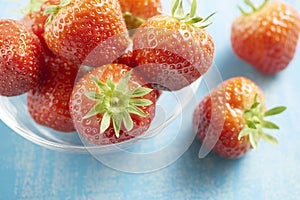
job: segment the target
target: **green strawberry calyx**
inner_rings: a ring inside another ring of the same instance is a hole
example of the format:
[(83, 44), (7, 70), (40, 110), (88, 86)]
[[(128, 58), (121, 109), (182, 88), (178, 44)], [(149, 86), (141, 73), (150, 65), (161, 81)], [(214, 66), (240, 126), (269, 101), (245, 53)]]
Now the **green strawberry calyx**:
[(247, 12), (239, 6), (238, 7), (239, 11), (240, 10), (242, 14), (246, 16), (249, 15), (250, 15), (256, 12), (261, 10), (269, 1), (270, 0), (264, 0), (264, 2), (259, 6), (255, 6), (251, 0), (244, 0), (244, 3), (251, 8), (251, 11), (249, 12)]
[(57, 5), (51, 5), (46, 8), (44, 12), (44, 15), (49, 15), (46, 21), (45, 26), (49, 25), (55, 16), (61, 9), (65, 7), (71, 3), (71, 0), (63, 0)]
[(46, 0), (30, 0), (30, 1), (25, 7), (21, 9), (21, 13), (26, 15), (27, 14), (34, 12), (39, 12), (41, 8), (41, 7), (45, 1)]
[(285, 111), (287, 109), (284, 106), (276, 107), (265, 112), (264, 109), (265, 108), (264, 103), (260, 103), (258, 100), (258, 95), (256, 95), (254, 101), (254, 102), (250, 109), (246, 110), (244, 113), (245, 125), (243, 129), (241, 131), (238, 137), (239, 141), (243, 136), (248, 136), (249, 138), (250, 143), (253, 149), (256, 149), (258, 144), (259, 140), (262, 139), (269, 143), (276, 145), (278, 144), (278, 140), (274, 137), (271, 135), (267, 133), (265, 133), (263, 129), (280, 129), (277, 125), (272, 122), (265, 120), (265, 117), (277, 115)]
[(146, 87), (139, 87), (133, 90), (129, 90), (129, 81), (132, 74), (132, 69), (121, 79), (120, 79), (118, 83), (114, 83), (109, 77), (105, 83), (100, 80), (92, 75), (91, 78), (98, 88), (101, 93), (95, 92), (89, 92), (85, 93), (85, 96), (90, 99), (97, 102), (95, 106), (83, 117), (86, 119), (99, 114), (103, 115), (102, 119), (100, 123), (100, 133), (104, 133), (108, 129), (112, 123), (115, 133), (116, 137), (119, 138), (121, 129), (122, 123), (127, 131), (133, 130), (134, 124), (131, 115), (133, 114), (144, 118), (148, 115), (139, 107), (145, 107), (153, 104), (152, 100), (141, 98), (154, 90)]
[(191, 9), (189, 13), (185, 14), (183, 6), (183, 1), (181, 0), (173, 0), (171, 11), (172, 17), (177, 19), (181, 22), (191, 25), (198, 28), (205, 28), (212, 24), (213, 23), (208, 21), (212, 16), (216, 14), (216, 12), (213, 13), (208, 16), (209, 17), (203, 18), (201, 17), (196, 15), (197, 9), (197, 1), (195, 0), (193, 0), (191, 5)]

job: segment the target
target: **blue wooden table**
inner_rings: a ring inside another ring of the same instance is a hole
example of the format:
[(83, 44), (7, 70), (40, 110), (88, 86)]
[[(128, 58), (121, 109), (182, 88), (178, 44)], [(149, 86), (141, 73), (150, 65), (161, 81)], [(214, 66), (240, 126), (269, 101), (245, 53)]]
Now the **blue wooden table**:
[[(215, 22), (208, 28), (215, 40), (216, 46), (215, 62), (224, 80), (236, 76), (245, 76), (256, 82), (265, 92), (268, 106), (286, 105), (289, 109), (280, 116), (273, 118), (281, 126), (281, 130), (274, 133), (280, 142), (279, 146), (272, 146), (261, 142), (258, 149), (237, 160), (229, 160), (223, 159), (212, 153), (203, 159), (198, 159), (198, 152), (201, 145), (196, 139), (188, 150), (172, 165), (152, 173), (138, 174), (123, 173), (109, 168), (105, 166), (91, 156), (87, 155), (69, 154), (52, 151), (36, 145), (26, 140), (14, 132), (0, 121), (0, 199), (6, 200), (13, 199), (74, 199), (82, 200), (89, 199), (216, 199), (300, 199), (300, 130), (298, 126), (300, 117), (300, 92), (299, 88), (300, 82), (300, 44), (298, 47), (295, 58), (288, 68), (277, 76), (271, 77), (264, 76), (245, 63), (240, 60), (233, 54), (230, 44), (230, 25), (235, 16), (239, 14), (235, 6), (243, 1), (226, 1), (221, 3), (217, 0), (201, 1), (198, 10), (203, 16), (218, 10), (218, 13), (211, 19)], [(4, 0), (0, 0), (1, 13), (0, 18), (18, 18), (19, 14), (13, 11), (19, 7), (18, 3), (10, 3)], [(300, 11), (300, 0), (289, 0), (296, 8)], [(204, 82), (199, 89), (199, 94), (205, 94), (207, 89)]]

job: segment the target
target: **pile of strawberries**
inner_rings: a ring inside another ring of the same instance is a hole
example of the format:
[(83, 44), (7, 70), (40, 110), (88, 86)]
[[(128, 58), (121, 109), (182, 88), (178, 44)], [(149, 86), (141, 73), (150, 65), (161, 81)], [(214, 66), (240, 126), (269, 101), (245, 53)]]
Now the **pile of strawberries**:
[[(189, 13), (184, 12), (182, 0), (173, 1), (170, 15), (162, 14), (160, 0), (40, 0), (31, 2), (30, 11), (20, 20), (0, 19), (0, 95), (10, 97), (27, 93), (28, 110), (33, 119), (40, 124), (62, 132), (71, 132), (76, 131), (92, 144), (105, 145), (124, 141), (138, 136), (146, 132), (155, 116), (155, 107), (161, 91), (176, 91), (187, 87), (207, 72), (214, 59), (214, 40), (205, 29), (210, 24), (209, 20), (213, 15), (203, 18), (196, 15), (197, 3), (193, 0)], [(240, 157), (251, 148), (255, 148), (260, 138), (275, 144), (277, 140), (271, 135), (264, 133), (263, 128), (279, 129), (277, 125), (264, 119), (266, 117), (284, 112), (285, 107), (277, 107), (266, 112), (263, 93), (257, 85), (245, 77), (237, 77), (226, 81), (205, 97), (194, 111), (193, 126), (200, 140), (206, 145), (222, 156), (232, 158)], [(241, 9), (243, 15), (233, 22), (231, 39), (233, 50), (238, 56), (266, 74), (275, 74), (286, 68), (294, 56), (300, 31), (300, 19), (296, 10), (291, 6), (283, 2), (272, 2), (267, 0), (259, 7), (254, 6), (249, 0), (245, 0), (246, 4), (252, 8), (252, 12), (247, 13)]]

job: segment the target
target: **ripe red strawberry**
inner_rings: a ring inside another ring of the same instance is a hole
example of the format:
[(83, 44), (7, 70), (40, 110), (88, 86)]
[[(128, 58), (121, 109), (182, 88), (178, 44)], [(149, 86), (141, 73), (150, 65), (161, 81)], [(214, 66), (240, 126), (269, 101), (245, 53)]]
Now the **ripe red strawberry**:
[(138, 136), (142, 134), (148, 129), (155, 114), (156, 95), (140, 75), (137, 71), (132, 71), (130, 67), (120, 64), (109, 64), (94, 69), (82, 77), (77, 83), (73, 91), (70, 102), (70, 109), (75, 127), (79, 134), (89, 142), (98, 145), (103, 145), (121, 142)]
[(20, 22), (15, 20), (9, 19), (2, 19), (0, 22), (0, 95), (7, 96), (15, 96), (20, 95), (36, 87), (41, 76), (43, 65), (43, 58), (41, 49), (41, 45), (37, 36)]
[(27, 99), (28, 109), (30, 114), (35, 121), (40, 124), (51, 128), (58, 131), (67, 132), (71, 132), (75, 130), (73, 124), (72, 119), (70, 115), (69, 108), (69, 102), (72, 91), (79, 67), (79, 65), (62, 58), (56, 56), (52, 56), (46, 63), (47, 68), (44, 74), (43, 79), (37, 89), (31, 90), (28, 94)]
[(136, 29), (137, 28), (147, 19), (157, 15), (161, 14), (162, 8), (162, 6), (160, 0), (119, 0), (121, 7), (126, 23), (128, 30)]
[(56, 54), (66, 58), (75, 60), (89, 66), (96, 67), (110, 63), (124, 53), (129, 44), (129, 38), (124, 19), (123, 18), (120, 6), (117, 0), (97, 0), (93, 1), (85, 0), (66, 0), (68, 1), (63, 1), (57, 6), (50, 6), (45, 10), (45, 14), (50, 14), (49, 20), (47, 21), (44, 34), (45, 40), (49, 48)]
[(135, 58), (141, 72), (143, 74), (147, 77), (148, 81), (152, 83), (155, 89), (172, 90), (178, 90), (191, 84), (207, 71), (212, 64), (214, 55), (214, 43), (212, 38), (204, 28), (209, 24), (205, 24), (209, 17), (205, 19), (195, 16), (196, 12), (196, 0), (194, 0), (189, 14), (184, 14), (182, 4), (182, 0), (176, 0), (172, 12), (172, 16), (162, 15), (155, 16), (149, 19), (137, 29), (133, 37), (133, 49)]
[(237, 18), (232, 24), (231, 39), (232, 47), (237, 56), (249, 63), (257, 69), (262, 72), (270, 75), (278, 73), (287, 67), (293, 58), (295, 53), (300, 31), (300, 17), (296, 9), (290, 5), (282, 1), (273, 1), (265, 0), (264, 4), (258, 8), (253, 5), (249, 0), (245, 0), (246, 4), (250, 6), (254, 11), (247, 13), (240, 9), (242, 11), (243, 15)]
[(130, 51), (128, 51), (119, 57), (114, 61), (112, 62), (115, 63), (126, 65), (132, 68), (136, 67), (137, 65), (135, 61), (135, 59), (132, 52)]
[(119, 0), (121, 7), (123, 13), (128, 12), (135, 16), (139, 17), (143, 19), (147, 19), (156, 15), (161, 14), (162, 8), (162, 6), (160, 0)]
[(194, 112), (193, 119), (193, 127), (199, 139), (209, 148), (221, 156), (227, 158), (237, 158), (245, 154), (251, 148), (256, 148), (259, 141), (261, 139), (274, 144), (278, 143), (276, 139), (272, 136), (263, 132), (264, 128), (273, 129), (279, 129), (279, 127), (271, 122), (265, 120), (265, 117), (281, 113), (287, 108), (283, 107), (279, 107), (266, 111), (264, 100), (263, 92), (255, 83), (248, 79), (243, 77), (238, 77), (227, 80), (218, 86), (200, 102)]
[[(135, 68), (137, 65), (135, 59), (135, 57), (134, 57), (132, 52), (130, 51), (128, 51), (113, 62), (114, 63), (126, 65), (132, 68)], [(157, 99), (161, 96), (162, 92), (161, 90), (154, 90), (153, 92), (155, 93), (157, 98), (155, 99)]]
[(36, 1), (31, 1), (28, 5), (26, 9), (26, 13), (27, 13), (21, 20), (27, 27), (31, 28), (31, 29), (39, 38), (45, 54), (52, 57), (52, 53), (48, 48), (45, 42), (44, 37), (44, 30), (46, 21), (48, 17), (48, 15), (44, 15), (45, 8), (51, 5), (58, 5), (60, 2), (60, 0), (34, 0)]

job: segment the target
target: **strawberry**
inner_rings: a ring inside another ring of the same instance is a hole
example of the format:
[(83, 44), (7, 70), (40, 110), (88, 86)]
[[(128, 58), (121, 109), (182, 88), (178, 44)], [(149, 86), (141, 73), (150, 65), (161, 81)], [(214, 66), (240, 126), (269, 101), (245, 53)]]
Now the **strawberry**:
[(48, 48), (45, 42), (44, 37), (44, 30), (46, 21), (48, 17), (48, 15), (44, 15), (45, 8), (51, 5), (57, 5), (61, 2), (58, 0), (34, 0), (29, 3), (25, 9), (26, 14), (21, 20), (27, 27), (31, 28), (32, 31), (39, 37), (43, 50), (46, 55), (52, 56), (52, 53)]
[(197, 7), (196, 0), (194, 0), (189, 14), (184, 14), (182, 0), (176, 0), (172, 9), (172, 16), (164, 15), (158, 15), (149, 19), (137, 29), (133, 37), (133, 53), (140, 71), (145, 76), (155, 89), (170, 90), (178, 90), (191, 84), (207, 71), (212, 64), (214, 55), (214, 43), (212, 38), (204, 28), (209, 17), (205, 19), (195, 16)]
[(273, 1), (265, 0), (263, 4), (259, 7), (255, 7), (249, 0), (245, 0), (245, 3), (251, 7), (254, 11), (247, 13), (240, 8), (243, 14), (234, 21), (232, 25), (231, 38), (232, 47), (236, 55), (243, 60), (249, 63), (264, 74), (273, 75), (278, 73), (287, 67), (294, 57), (300, 32), (300, 18), (297, 10), (290, 5), (282, 1)]
[(79, 67), (79, 65), (60, 57), (54, 56), (49, 58), (46, 64), (47, 68), (44, 74), (43, 79), (40, 84), (37, 88), (28, 92), (27, 99), (28, 110), (33, 119), (39, 124), (46, 126), (58, 131), (65, 132), (71, 132), (75, 130), (73, 124), (72, 119), (70, 115), (69, 108), (69, 101), (72, 91)]
[(43, 58), (42, 54), (41, 45), (37, 36), (20, 22), (15, 20), (9, 19), (1, 19), (0, 22), (0, 95), (7, 96), (15, 96), (20, 95), (36, 87), (40, 78), (42, 73), (43, 63)]
[(205, 97), (199, 104), (195, 110), (193, 116), (193, 128), (197, 134), (198, 138), (209, 148), (221, 156), (227, 158), (237, 158), (245, 154), (252, 148), (257, 148), (258, 141), (261, 139), (274, 144), (278, 143), (277, 139), (270, 135), (264, 132), (264, 128), (271, 129), (279, 129), (279, 127), (273, 123), (265, 120), (265, 117), (278, 114), (282, 112), (287, 108), (283, 107), (277, 107), (268, 111), (266, 111), (264, 96), (262, 90), (252, 81), (244, 77), (235, 77), (224, 82), (218, 86)]
[(76, 61), (92, 67), (96, 67), (110, 63), (122, 54), (123, 54), (129, 44), (129, 38), (124, 19), (123, 18), (120, 6), (117, 0), (97, 0), (93, 1), (85, 0), (66, 0), (55, 6), (46, 7), (45, 14), (50, 14), (46, 24), (44, 36), (48, 46), (55, 54), (68, 59), (72, 59)]
[(134, 138), (144, 133), (149, 127), (151, 122), (155, 115), (156, 95), (145, 81), (141, 75), (126, 65), (118, 64), (109, 64), (94, 69), (89, 72), (78, 81), (73, 90), (70, 101), (70, 109), (75, 127), (79, 134), (88, 141), (93, 144), (102, 145), (117, 143)]
[(119, 0), (120, 5), (123, 13), (128, 12), (135, 16), (145, 19), (147, 19), (153, 17), (153, 16), (161, 14), (162, 8), (162, 6), (160, 0)]
[[(113, 62), (114, 63), (123, 64), (128, 66), (132, 68), (136, 67), (137, 65), (135, 61), (135, 57), (134, 57), (132, 52), (130, 51), (128, 51), (125, 53)], [(155, 93), (157, 98), (155, 99), (157, 99), (161, 96), (162, 92), (161, 90), (154, 90), (153, 92)]]
[(136, 64), (135, 59), (133, 55), (132, 51), (128, 51), (119, 57), (114, 61), (112, 62), (114, 63), (123, 64), (128, 66), (132, 68), (136, 67)]
[(137, 28), (147, 19), (157, 15), (161, 14), (162, 8), (162, 6), (160, 0), (119, 0), (119, 1), (125, 20), (128, 30), (136, 29)]

